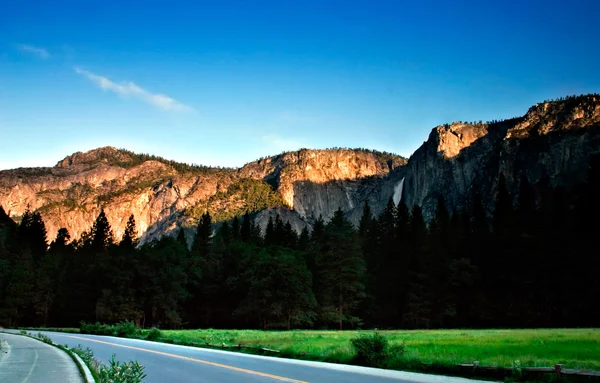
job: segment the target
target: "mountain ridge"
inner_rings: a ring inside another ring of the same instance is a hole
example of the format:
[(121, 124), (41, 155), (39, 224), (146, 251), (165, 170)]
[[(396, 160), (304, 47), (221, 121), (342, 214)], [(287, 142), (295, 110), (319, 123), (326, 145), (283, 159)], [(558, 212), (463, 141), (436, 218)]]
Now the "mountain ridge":
[(384, 208), (390, 198), (397, 202), (401, 198), (408, 206), (419, 205), (426, 219), (431, 219), (437, 199), (443, 195), (450, 210), (465, 207), (473, 190), (479, 189), (488, 211), (492, 208), (493, 195), (500, 173), (505, 177), (512, 195), (515, 199), (520, 177), (524, 175), (539, 189), (543, 184), (568, 186), (582, 180), (588, 157), (600, 149), (600, 95), (591, 94), (535, 104), (521, 117), (485, 123), (455, 122), (434, 127), (426, 140), (408, 159), (394, 154), (364, 149), (302, 149), (262, 158), (237, 168), (223, 168), (181, 163), (148, 154), (139, 154), (123, 149), (103, 147), (86, 152), (76, 152), (58, 161), (54, 167), (20, 168), (0, 171), (0, 204), (17, 220), (27, 207), (41, 210), (52, 238), (59, 227), (67, 227), (75, 239), (88, 229), (101, 208), (105, 210), (117, 236), (121, 235), (129, 215), (134, 213), (143, 242), (184, 228), (190, 232), (200, 214), (207, 210), (219, 220), (226, 220), (245, 212), (254, 213), (260, 227), (264, 227), (269, 217), (278, 214), (292, 222), (296, 231), (312, 224), (319, 215), (328, 220), (339, 207), (357, 224), (365, 201), (369, 202), (376, 214)]

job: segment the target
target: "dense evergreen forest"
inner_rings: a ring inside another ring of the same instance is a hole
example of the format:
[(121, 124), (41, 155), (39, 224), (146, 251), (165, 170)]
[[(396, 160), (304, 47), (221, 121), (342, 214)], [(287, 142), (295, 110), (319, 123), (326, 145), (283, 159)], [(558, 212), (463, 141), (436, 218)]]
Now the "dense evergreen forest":
[(207, 212), (199, 220), (190, 249), (182, 230), (176, 237), (166, 236), (138, 247), (134, 216), (130, 218), (123, 238), (114, 238), (104, 212), (100, 213), (90, 231), (74, 242), (63, 228), (49, 245), (41, 213), (27, 211), (18, 225), (0, 208), (0, 324), (6, 326), (78, 326), (79, 321), (112, 323), (132, 319), (141, 326), (281, 329), (292, 328), (381, 328), (527, 327), (600, 326), (600, 258), (598, 248), (600, 205), (600, 155), (591, 158), (586, 182), (569, 189), (530, 185), (526, 177), (520, 178), (518, 196), (509, 195), (503, 176), (498, 179), (493, 215), (487, 215), (476, 190), (469, 198), (464, 211), (448, 211), (440, 195), (434, 220), (426, 225), (419, 207), (390, 202), (380, 216), (374, 218), (368, 204), (356, 229), (339, 209), (328, 223), (319, 218), (310, 232), (305, 229), (299, 234), (278, 217), (268, 223), (264, 236), (247, 214), (216, 227)]

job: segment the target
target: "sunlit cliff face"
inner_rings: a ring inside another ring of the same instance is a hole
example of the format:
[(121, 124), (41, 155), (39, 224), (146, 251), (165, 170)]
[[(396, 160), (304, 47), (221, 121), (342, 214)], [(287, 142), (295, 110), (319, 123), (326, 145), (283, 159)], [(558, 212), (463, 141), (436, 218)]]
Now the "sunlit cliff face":
[(281, 154), (249, 163), (239, 169), (212, 169), (188, 172), (168, 162), (157, 160), (141, 160), (132, 153), (108, 147), (69, 156), (51, 168), (18, 169), (0, 172), (0, 204), (17, 221), (26, 209), (39, 209), (46, 224), (49, 239), (53, 239), (59, 228), (66, 227), (74, 240), (90, 227), (103, 207), (117, 239), (121, 237), (130, 214), (134, 214), (138, 231), (144, 241), (194, 225), (196, 217), (189, 212), (202, 211), (210, 203), (217, 212), (252, 208), (247, 201), (229, 196), (228, 191), (241, 179), (263, 180), (270, 185), (280, 197), (281, 204), (256, 215), (257, 224), (264, 226), (269, 217), (279, 213), (299, 231), (321, 216), (327, 221), (339, 207), (355, 224), (359, 221), (365, 200), (378, 215), (391, 197), (396, 204), (401, 200), (409, 206), (421, 205), (425, 219), (431, 219), (439, 196), (444, 196), (448, 209), (461, 208), (474, 189), (480, 192), (486, 208), (491, 212), (498, 175), (503, 173), (512, 196), (517, 197), (519, 176), (525, 174), (533, 186), (546, 182), (551, 186), (575, 184), (585, 179), (589, 155), (600, 149), (600, 99), (595, 95), (573, 100), (536, 104), (522, 117), (493, 124), (475, 124), (455, 123), (434, 128), (428, 139), (407, 161), (399, 156), (361, 150), (303, 150)]
[[(202, 208), (208, 203), (219, 204), (218, 209), (240, 208), (241, 201), (215, 201), (213, 197), (218, 193), (224, 194), (237, 180), (245, 178), (270, 180), (290, 209), (303, 199), (294, 194), (295, 185), (301, 182), (320, 185), (336, 181), (344, 182), (371, 176), (380, 177), (389, 173), (392, 166), (398, 166), (405, 161), (397, 156), (389, 156), (384, 159), (380, 155), (360, 150), (304, 150), (277, 156), (250, 163), (239, 169), (228, 169), (200, 174), (181, 172), (162, 162), (150, 160), (131, 166), (132, 160), (127, 152), (108, 147), (84, 153), (77, 153), (62, 160), (54, 168), (22, 169), (0, 172), (0, 202), (13, 218), (18, 219), (28, 207), (32, 210), (39, 209), (46, 223), (48, 236), (51, 240), (59, 228), (66, 226), (73, 238), (77, 238), (90, 227), (103, 207), (117, 239), (122, 236), (129, 215), (134, 213), (138, 231), (144, 241), (182, 227), (194, 225), (193, 218), (184, 213), (198, 206)], [(337, 207), (330, 212), (325, 210), (325, 216), (332, 214)]]

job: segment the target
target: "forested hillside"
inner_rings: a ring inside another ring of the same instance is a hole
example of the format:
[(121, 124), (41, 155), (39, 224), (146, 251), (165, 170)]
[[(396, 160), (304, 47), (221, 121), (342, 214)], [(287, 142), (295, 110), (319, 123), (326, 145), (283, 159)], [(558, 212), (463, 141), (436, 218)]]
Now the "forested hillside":
[(600, 259), (597, 255), (597, 220), (600, 215), (600, 155), (591, 156), (586, 181), (570, 189), (547, 187), (540, 195), (523, 176), (519, 181), (519, 191), (516, 200), (509, 192), (502, 174), (496, 181), (494, 212), (489, 219), (477, 191), (473, 192), (464, 210), (448, 211), (443, 196), (439, 197), (434, 219), (427, 226), (418, 204), (409, 209), (401, 200), (397, 205), (391, 200), (380, 216), (374, 217), (367, 203), (359, 225), (355, 228), (340, 209), (328, 222), (320, 219), (299, 234), (279, 218), (270, 221), (263, 235), (247, 214), (220, 226), (216, 233), (209, 212), (202, 214), (188, 249), (184, 230), (176, 236), (164, 236), (137, 247), (135, 216), (130, 217), (122, 238), (115, 238), (103, 210), (91, 228), (74, 242), (65, 228), (47, 234), (41, 211), (26, 211), (18, 225), (0, 208), (0, 324), (6, 326), (77, 326), (80, 321), (116, 322), (130, 319), (146, 327), (179, 328), (184, 327), (275, 328), (387, 328), (597, 326), (600, 321), (600, 310), (596, 302), (600, 292)]

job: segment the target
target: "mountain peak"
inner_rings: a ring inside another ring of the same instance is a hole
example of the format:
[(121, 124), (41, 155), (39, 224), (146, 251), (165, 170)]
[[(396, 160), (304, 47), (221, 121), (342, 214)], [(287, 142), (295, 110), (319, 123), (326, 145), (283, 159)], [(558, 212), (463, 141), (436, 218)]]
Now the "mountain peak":
[(116, 163), (128, 162), (132, 160), (131, 156), (126, 151), (117, 149), (110, 146), (105, 146), (85, 152), (76, 152), (66, 157), (57, 163), (56, 167), (63, 168), (79, 165), (93, 165), (101, 163), (113, 164)]

